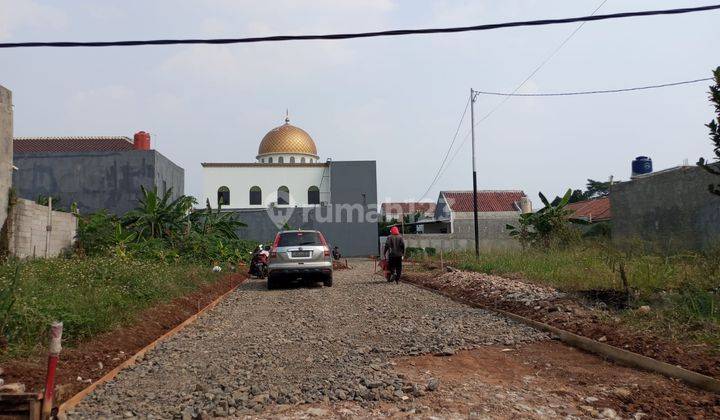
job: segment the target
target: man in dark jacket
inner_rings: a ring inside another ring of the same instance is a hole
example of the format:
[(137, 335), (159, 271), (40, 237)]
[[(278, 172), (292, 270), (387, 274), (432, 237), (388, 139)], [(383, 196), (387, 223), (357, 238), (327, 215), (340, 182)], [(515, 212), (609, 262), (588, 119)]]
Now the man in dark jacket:
[(403, 238), (400, 236), (398, 227), (394, 226), (391, 229), (391, 235), (386, 240), (383, 251), (388, 261), (389, 270), (391, 274), (390, 282), (394, 279), (396, 283), (399, 281), (402, 271), (402, 261), (405, 251), (405, 246)]

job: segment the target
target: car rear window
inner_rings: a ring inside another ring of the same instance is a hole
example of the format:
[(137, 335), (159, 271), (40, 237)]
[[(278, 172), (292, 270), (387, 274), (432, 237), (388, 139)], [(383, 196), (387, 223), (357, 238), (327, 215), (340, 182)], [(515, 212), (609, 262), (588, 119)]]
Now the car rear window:
[(322, 242), (320, 236), (317, 232), (294, 232), (290, 233), (281, 233), (278, 245), (280, 247), (297, 246), (301, 246), (322, 245)]

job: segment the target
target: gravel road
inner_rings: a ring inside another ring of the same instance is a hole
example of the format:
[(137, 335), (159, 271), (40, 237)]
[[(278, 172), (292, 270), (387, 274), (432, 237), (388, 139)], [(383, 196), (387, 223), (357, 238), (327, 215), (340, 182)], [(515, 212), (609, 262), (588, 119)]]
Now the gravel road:
[(495, 344), (507, 346), (546, 339), (545, 334), (487, 312), (456, 303), (446, 298), (403, 284), (386, 283), (383, 278), (373, 275), (372, 261), (351, 260), (352, 270), (336, 270), (334, 287), (297, 287), (268, 291), (264, 281), (248, 280), (217, 307), (146, 355), (140, 363), (124, 371), (114, 380), (97, 389), (69, 414), (70, 418), (130, 417), (188, 419), (197, 417), (261, 415), (265, 410), (280, 405), (326, 403), (349, 401), (368, 407), (384, 402), (408, 403), (441, 385), (432, 379), (425, 383), (413, 383), (393, 369), (393, 358), (431, 353), (452, 354), (457, 350)]

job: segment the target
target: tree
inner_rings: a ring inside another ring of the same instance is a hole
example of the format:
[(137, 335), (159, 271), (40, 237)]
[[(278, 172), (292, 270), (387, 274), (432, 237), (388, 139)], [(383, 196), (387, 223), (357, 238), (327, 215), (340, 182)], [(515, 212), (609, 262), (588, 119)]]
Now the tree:
[[(715, 161), (720, 160), (720, 66), (713, 71), (714, 80), (715, 84), (710, 86), (709, 97), (710, 102), (714, 105), (716, 117), (705, 126), (709, 129), (710, 139), (714, 146)], [(701, 157), (696, 164), (713, 175), (720, 175), (720, 168), (713, 164), (706, 163), (705, 159)], [(712, 194), (720, 196), (720, 184), (709, 184), (708, 189)]]
[(509, 232), (510, 236), (517, 237), (523, 245), (539, 245), (548, 247), (563, 240), (563, 234), (567, 232), (568, 226), (568, 216), (571, 212), (566, 207), (569, 202), (573, 192), (572, 189), (568, 189), (558, 203), (554, 204), (549, 202), (543, 194), (539, 192), (539, 196), (545, 207), (534, 213), (525, 213), (520, 215), (518, 227), (508, 224), (507, 223), (506, 228)]
[(162, 239), (170, 237), (183, 230), (187, 223), (189, 212), (196, 201), (194, 197), (182, 195), (176, 199), (171, 201), (172, 193), (172, 187), (161, 196), (158, 195), (156, 189), (148, 190), (141, 185), (141, 197), (137, 207), (123, 216), (122, 221), (123, 226), (136, 232), (139, 238), (152, 239)]

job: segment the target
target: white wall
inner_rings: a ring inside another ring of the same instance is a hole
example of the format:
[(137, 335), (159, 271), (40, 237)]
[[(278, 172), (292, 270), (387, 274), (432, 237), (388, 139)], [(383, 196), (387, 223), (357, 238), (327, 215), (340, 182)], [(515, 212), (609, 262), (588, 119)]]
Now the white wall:
[[(44, 258), (47, 246), (47, 257), (56, 257), (65, 249), (72, 247), (75, 239), (77, 227), (77, 217), (71, 213), (52, 211), (52, 220), (48, 220), (48, 212), (49, 208), (25, 199), (18, 199), (16, 203), (12, 208), (9, 246), (11, 255), (20, 258), (39, 257)], [(50, 231), (46, 230), (49, 221), (52, 227)], [(47, 243), (48, 233), (51, 238)]]
[[(230, 203), (227, 208), (261, 208), (268, 207), (271, 202), (277, 202), (277, 189), (281, 186), (287, 186), (290, 192), (289, 206), (308, 206), (307, 191), (310, 186), (317, 186), (320, 190), (321, 200), (325, 200), (326, 192), (329, 192), (329, 169), (327, 165), (312, 166), (272, 165), (266, 165), (230, 167), (203, 167), (203, 196), (200, 204), (203, 205), (208, 198), (213, 207), (217, 207), (217, 190), (222, 186), (228, 187), (230, 191)], [(249, 191), (252, 186), (259, 186), (262, 190), (262, 204), (250, 206), (249, 201)], [(323, 174), (326, 170), (328, 177), (323, 180)]]

